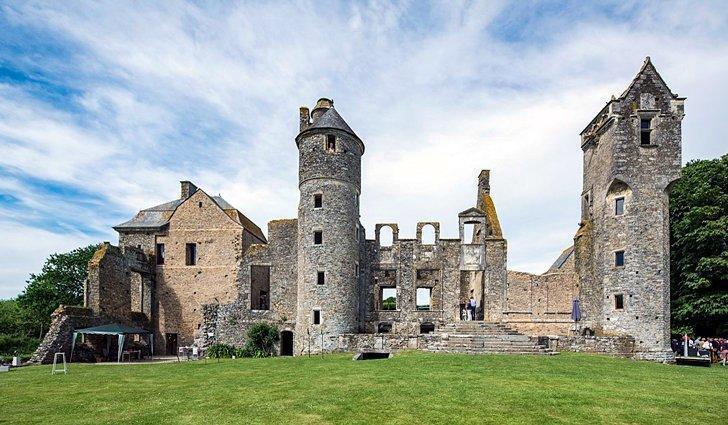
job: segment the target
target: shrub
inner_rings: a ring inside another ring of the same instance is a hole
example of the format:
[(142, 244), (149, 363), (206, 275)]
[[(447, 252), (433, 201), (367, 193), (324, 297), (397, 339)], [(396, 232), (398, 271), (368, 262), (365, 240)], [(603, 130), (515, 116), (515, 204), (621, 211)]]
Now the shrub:
[(275, 356), (275, 345), (279, 338), (278, 328), (274, 325), (263, 323), (256, 323), (250, 327), (247, 333), (248, 340), (241, 353), (243, 357), (268, 357)]
[(231, 358), (234, 356), (238, 357), (242, 355), (240, 355), (240, 349), (228, 344), (218, 343), (210, 346), (207, 350), (207, 356), (211, 358)]

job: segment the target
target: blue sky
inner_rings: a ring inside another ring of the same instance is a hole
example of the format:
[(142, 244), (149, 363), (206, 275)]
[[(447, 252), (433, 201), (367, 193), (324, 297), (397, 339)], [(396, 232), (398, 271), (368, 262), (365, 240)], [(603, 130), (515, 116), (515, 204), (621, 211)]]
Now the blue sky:
[(509, 246), (509, 268), (541, 273), (571, 241), (579, 218), (581, 162), (578, 133), (612, 95), (622, 93), (648, 54), (674, 92), (687, 96), (683, 159), (713, 158), (728, 152), (728, 81), (728, 5), (722, 2), (384, 2), (178, 2), (140, 3), (110, 2), (3, 2), (0, 6), (0, 169), (0, 298), (16, 296), (30, 273), (37, 272), (48, 254), (103, 240), (117, 241), (111, 226), (131, 217), (137, 210), (175, 198), (180, 180), (190, 179), (211, 194), (221, 194), (265, 229), (268, 220), (295, 216), (297, 203), (297, 153), (294, 142), (300, 105), (311, 105), (320, 97), (333, 97), (337, 109), (368, 146), (363, 159), (362, 221), (370, 238), (376, 222), (399, 222), (402, 237), (413, 237), (416, 221), (441, 221), (443, 237), (457, 237), (457, 213), (474, 204), (478, 171), (490, 168), (493, 194)]

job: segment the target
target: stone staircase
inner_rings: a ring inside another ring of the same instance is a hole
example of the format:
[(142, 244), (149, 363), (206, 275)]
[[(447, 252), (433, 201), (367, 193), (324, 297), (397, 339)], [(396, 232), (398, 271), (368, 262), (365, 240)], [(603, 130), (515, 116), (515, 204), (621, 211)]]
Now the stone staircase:
[(554, 355), (559, 353), (545, 346), (538, 344), (535, 340), (529, 337), (498, 323), (471, 321), (464, 321), (448, 324), (439, 328), (432, 334), (433, 338), (425, 349), (426, 351), (437, 352), (475, 354), (505, 354)]

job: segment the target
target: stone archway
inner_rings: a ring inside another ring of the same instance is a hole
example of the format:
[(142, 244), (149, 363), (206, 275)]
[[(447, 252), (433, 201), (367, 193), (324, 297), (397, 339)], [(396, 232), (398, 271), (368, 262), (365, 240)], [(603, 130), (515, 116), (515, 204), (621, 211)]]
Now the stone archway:
[(280, 333), (280, 356), (293, 356), (293, 332), (289, 330), (285, 330)]

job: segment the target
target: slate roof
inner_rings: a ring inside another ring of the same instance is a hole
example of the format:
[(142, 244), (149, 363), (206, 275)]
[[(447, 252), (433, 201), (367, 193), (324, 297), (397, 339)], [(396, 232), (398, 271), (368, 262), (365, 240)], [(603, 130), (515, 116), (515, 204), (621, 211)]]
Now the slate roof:
[(556, 272), (563, 267), (566, 262), (574, 252), (574, 246), (572, 245), (562, 251), (560, 255), (551, 266), (547, 272)]
[(307, 130), (316, 128), (319, 129), (329, 128), (338, 129), (348, 133), (358, 138), (358, 137), (335, 109), (333, 106), (325, 111), (320, 117), (307, 128)]
[[(118, 225), (113, 227), (116, 231), (157, 231), (167, 224), (174, 212), (184, 200), (180, 199), (177, 199), (149, 208), (139, 211), (134, 218)], [(262, 231), (257, 225), (220, 196), (211, 196), (214, 202), (232, 219), (240, 224), (257, 238), (266, 243), (266, 238)]]

